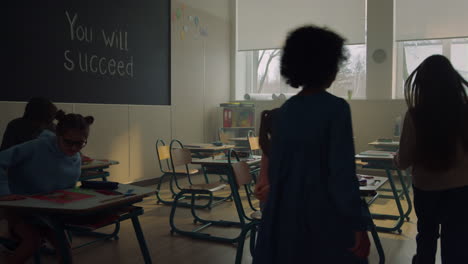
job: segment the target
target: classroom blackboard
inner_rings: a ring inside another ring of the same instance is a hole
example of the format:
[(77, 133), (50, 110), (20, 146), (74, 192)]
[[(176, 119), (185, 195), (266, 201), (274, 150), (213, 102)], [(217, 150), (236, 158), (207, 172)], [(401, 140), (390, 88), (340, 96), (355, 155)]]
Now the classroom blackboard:
[(86, 103), (159, 105), (170, 105), (170, 0), (61, 0), (23, 1), (19, 0), (2, 8), (3, 23), (1, 37), (4, 78), (0, 96), (0, 101), (26, 101), (33, 96), (44, 96), (55, 102)]

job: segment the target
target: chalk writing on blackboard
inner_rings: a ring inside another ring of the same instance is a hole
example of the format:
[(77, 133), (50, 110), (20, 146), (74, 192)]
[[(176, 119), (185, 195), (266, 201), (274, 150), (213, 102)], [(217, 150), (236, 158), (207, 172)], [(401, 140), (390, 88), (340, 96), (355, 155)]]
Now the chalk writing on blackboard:
[(96, 30), (93, 26), (81, 24), (78, 13), (70, 13), (65, 10), (65, 17), (68, 28), (68, 32), (70, 40), (92, 45), (103, 45), (107, 48), (120, 50), (124, 55), (118, 58), (102, 56), (103, 55), (87, 52), (83, 52), (79, 50), (66, 49), (64, 52), (64, 61), (63, 65), (66, 70), (71, 71), (80, 71), (84, 73), (89, 73), (93, 74), (132, 78), (134, 77), (134, 67), (133, 56), (128, 55), (129, 48), (128, 41), (128, 32), (124, 30), (110, 30), (102, 29)]

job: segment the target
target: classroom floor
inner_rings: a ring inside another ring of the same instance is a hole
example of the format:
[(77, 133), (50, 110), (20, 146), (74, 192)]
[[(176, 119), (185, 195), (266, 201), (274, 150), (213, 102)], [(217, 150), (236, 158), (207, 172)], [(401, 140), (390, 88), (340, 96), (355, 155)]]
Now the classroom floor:
[[(152, 196), (145, 199), (140, 205), (144, 207), (145, 213), (140, 219), (144, 234), (154, 263), (184, 264), (201, 263), (205, 264), (234, 263), (236, 248), (231, 245), (192, 239), (178, 235), (170, 236), (169, 220), (170, 206), (156, 205), (156, 198)], [(111, 240), (98, 243), (82, 248), (73, 251), (75, 263), (94, 263), (137, 264), (144, 263), (130, 220), (122, 223), (120, 234), (120, 240), (116, 241)], [(386, 254), (386, 263), (393, 264), (411, 263), (411, 258), (415, 251), (416, 219), (413, 211), (410, 222), (405, 223), (402, 228), (403, 232), (401, 235), (396, 234), (380, 233), (381, 240)], [(232, 202), (225, 202), (215, 207), (211, 210), (202, 210), (199, 215), (214, 219), (228, 219), (235, 220), (236, 212)], [(371, 212), (382, 213), (397, 213), (395, 203), (391, 200), (379, 199), (371, 207)], [(188, 208), (178, 208), (177, 222), (181, 226), (193, 227), (192, 219)], [(232, 228), (226, 229), (214, 228), (208, 228), (217, 234), (235, 235), (238, 229)], [(242, 263), (251, 263), (251, 256), (246, 242)], [(378, 254), (372, 246), (369, 264), (378, 263)], [(43, 257), (42, 263), (56, 263), (52, 257)], [(89, 241), (89, 238), (73, 238), (76, 244)], [(391, 221), (382, 221), (376, 220), (377, 225), (391, 225)], [(111, 228), (106, 228), (101, 230), (110, 232)], [(202, 180), (198, 175), (196, 181)], [(213, 175), (213, 179), (218, 176)]]

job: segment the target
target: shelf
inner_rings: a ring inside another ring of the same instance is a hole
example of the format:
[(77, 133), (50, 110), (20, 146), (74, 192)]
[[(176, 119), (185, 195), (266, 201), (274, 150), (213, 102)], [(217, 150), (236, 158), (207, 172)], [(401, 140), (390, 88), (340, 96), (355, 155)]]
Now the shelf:
[(221, 127), (224, 129), (254, 129), (254, 127)]

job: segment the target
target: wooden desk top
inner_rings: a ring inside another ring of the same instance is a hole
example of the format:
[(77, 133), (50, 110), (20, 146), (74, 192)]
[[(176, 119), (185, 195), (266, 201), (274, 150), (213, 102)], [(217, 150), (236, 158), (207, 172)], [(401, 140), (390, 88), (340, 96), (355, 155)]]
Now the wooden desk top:
[(183, 146), (191, 151), (219, 151), (226, 150), (236, 147), (233, 145), (228, 145), (216, 146), (212, 144), (202, 143), (198, 144), (194, 143), (196, 144), (187, 144)]
[(114, 160), (96, 159), (95, 159), (90, 162), (83, 164), (82, 164), (81, 168), (82, 170), (95, 169), (99, 168), (108, 167), (112, 165), (116, 165), (120, 163), (119, 162)]
[(399, 147), (399, 142), (397, 141), (386, 142), (384, 141), (376, 141), (368, 143), (369, 145), (376, 146), (384, 146), (395, 147)]
[(236, 138), (230, 138), (227, 140), (232, 141), (248, 141), (248, 138), (246, 137), (238, 137)]
[(370, 160), (377, 160), (392, 161), (394, 157), (395, 152), (387, 151), (377, 151), (371, 150), (373, 151), (365, 151), (360, 153), (356, 155), (355, 156), (356, 159), (365, 160), (363, 161)]
[[(93, 190), (80, 190), (80, 193), (94, 195), (92, 197), (63, 204), (51, 201), (43, 200), (32, 198), (27, 198), (22, 200), (10, 201), (0, 201), (0, 208), (6, 208), (20, 210), (26, 210), (31, 213), (38, 212), (61, 214), (86, 214), (109, 208), (116, 207), (120, 205), (126, 205), (140, 201), (145, 197), (155, 193), (154, 188), (141, 187), (132, 185), (123, 184), (119, 184), (119, 188), (115, 190), (121, 193), (125, 193), (131, 188), (134, 195), (129, 196), (119, 195), (106, 195), (98, 193)], [(72, 192), (74, 189), (70, 189)]]
[[(192, 164), (203, 165), (228, 165), (228, 159), (225, 157), (221, 158), (212, 158), (194, 159), (192, 160)], [(241, 159), (241, 161), (245, 161), (248, 165), (255, 165), (260, 163), (261, 161), (261, 157), (259, 156), (254, 156), (253, 158), (247, 159)], [(232, 160), (233, 163), (237, 162), (234, 157)]]

